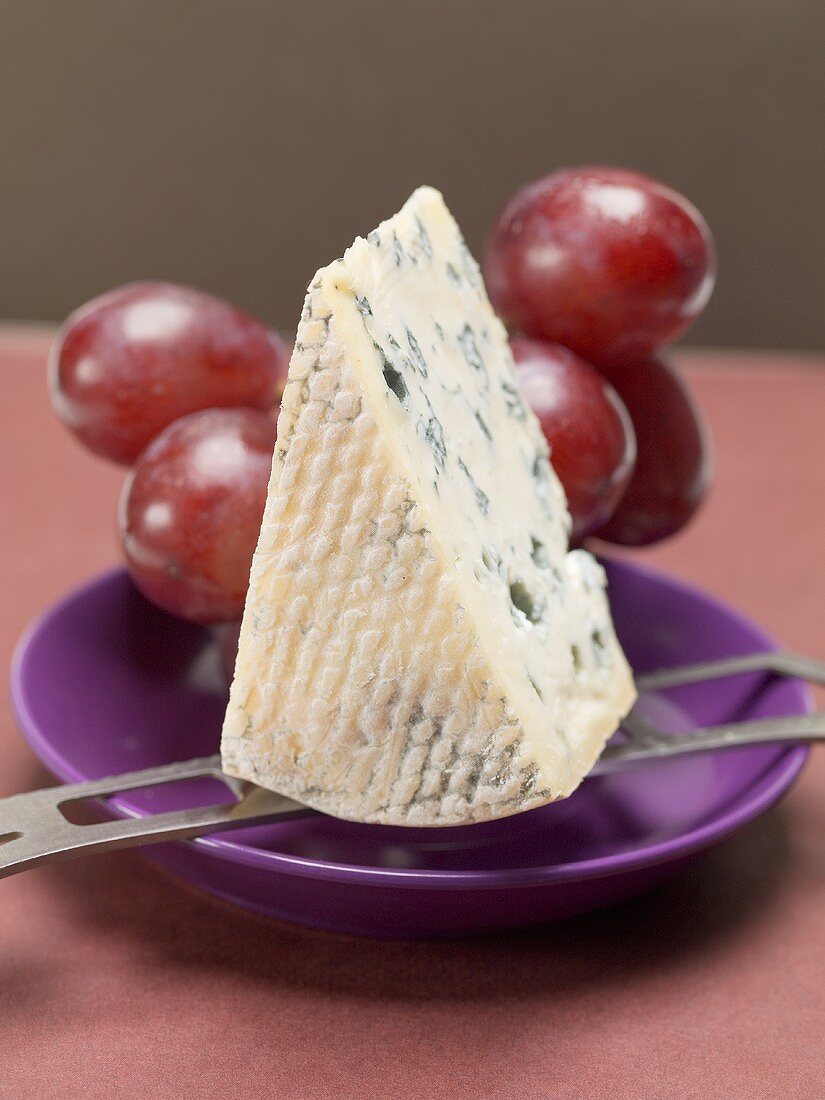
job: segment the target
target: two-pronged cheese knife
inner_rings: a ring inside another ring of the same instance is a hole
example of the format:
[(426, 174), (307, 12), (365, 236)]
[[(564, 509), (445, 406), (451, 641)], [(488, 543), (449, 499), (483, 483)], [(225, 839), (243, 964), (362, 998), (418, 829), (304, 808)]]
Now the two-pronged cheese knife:
[[(315, 814), (313, 810), (276, 793), (224, 775), (217, 755), (82, 783), (62, 785), (0, 799), (0, 878), (48, 862), (74, 858), (84, 854), (198, 836), (209, 833)], [(654, 761), (695, 753), (777, 742), (813, 742), (825, 740), (825, 712), (720, 724), (676, 734), (665, 733), (642, 716), (638, 702), (623, 721), (619, 735), (608, 745), (589, 775), (595, 776)], [(77, 824), (69, 820), (72, 805), (87, 800), (105, 800), (127, 791), (199, 777), (219, 778), (226, 787), (226, 800), (213, 805), (151, 815)], [(825, 686), (825, 664), (799, 655), (778, 652), (747, 655), (638, 675), (635, 682), (641, 697), (650, 692), (739, 674), (760, 672), (801, 679)]]

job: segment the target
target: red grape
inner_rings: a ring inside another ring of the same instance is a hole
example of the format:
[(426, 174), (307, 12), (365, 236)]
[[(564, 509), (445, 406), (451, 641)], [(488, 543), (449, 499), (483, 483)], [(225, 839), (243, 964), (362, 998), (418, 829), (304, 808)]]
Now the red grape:
[(260, 528), (276, 436), (275, 421), (263, 411), (243, 409), (211, 409), (194, 413), (169, 425), (141, 454), (122, 489), (119, 522), (123, 548), (132, 578), (147, 597), (163, 609), (191, 621), (203, 623), (239, 619), (243, 611), (252, 557)]
[(675, 534), (690, 520), (705, 496), (711, 479), (711, 465), (706, 431), (699, 412), (687, 388), (671, 366), (659, 357), (651, 356), (618, 363), (607, 373), (629, 412), (637, 437), (637, 461), (630, 483), (611, 519), (596, 534), (601, 539), (622, 545), (639, 546), (653, 543)]
[(218, 298), (194, 289), (161, 282), (139, 282), (120, 287), (92, 301), (71, 315), (60, 329), (50, 355), (49, 374), (52, 402), (59, 417), (91, 450), (117, 462), (129, 464), (163, 428), (185, 414), (209, 407), (247, 407), (273, 410), (284, 381), (288, 362), (281, 336)]
[(629, 481), (635, 460), (636, 446), (633, 428), (626, 410), (614, 390), (591, 365), (564, 347), (514, 336), (510, 341), (516, 363), (519, 381), (531, 407), (538, 417), (551, 448), (551, 462), (564, 487), (573, 522), (572, 541), (576, 542), (604, 524), (614, 511)]
[(650, 178), (631, 171), (606, 168), (564, 169), (523, 188), (510, 200), (493, 228), (487, 244), (484, 272), (493, 305), (509, 324), (527, 335), (568, 346), (589, 361), (646, 352), (681, 335), (706, 304), (715, 282), (715, 250), (708, 226), (696, 208), (678, 193)]

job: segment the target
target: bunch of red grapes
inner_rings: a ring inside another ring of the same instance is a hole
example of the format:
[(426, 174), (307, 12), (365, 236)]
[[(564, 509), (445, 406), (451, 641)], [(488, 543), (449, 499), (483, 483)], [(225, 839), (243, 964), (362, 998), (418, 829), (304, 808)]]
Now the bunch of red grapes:
[(709, 487), (710, 467), (705, 431), (690, 392), (658, 349), (683, 334), (706, 305), (715, 283), (716, 259), (711, 234), (699, 211), (682, 196), (649, 177), (616, 168), (564, 169), (521, 189), (506, 206), (489, 235), (483, 271), (493, 304), (515, 334), (511, 342), (524, 388), (551, 446), (553, 464), (568, 494), (575, 542), (589, 534), (619, 545), (639, 546), (653, 543), (679, 532), (695, 512)]
[(153, 603), (176, 615), (200, 623), (235, 621), (242, 615), (252, 557), (260, 527), (276, 435), (276, 413), (287, 375), (288, 349), (281, 337), (258, 321), (214, 297), (192, 289), (159, 282), (141, 282), (119, 288), (87, 304), (69, 317), (57, 335), (50, 357), (49, 376), (53, 404), (60, 418), (95, 453), (132, 467), (123, 487), (119, 511), (119, 530), (127, 565), (136, 584)]
[[(706, 304), (715, 280), (715, 253), (708, 227), (697, 210), (680, 195), (650, 178), (620, 169), (565, 169), (521, 189), (506, 206), (489, 236), (483, 267), (492, 302), (508, 326), (521, 383), (550, 443), (552, 462), (567, 492), (575, 543), (590, 535), (619, 545), (643, 546), (681, 530), (700, 504), (709, 483), (709, 465), (705, 432), (688, 390), (658, 349), (684, 332)], [(95, 453), (133, 467), (123, 487), (119, 513), (120, 535), (128, 567), (137, 585), (152, 601), (169, 612), (202, 624), (239, 620), (263, 510), (276, 431), (276, 413), (287, 375), (288, 348), (276, 332), (217, 298), (189, 288), (146, 281), (119, 288), (87, 304), (68, 318), (55, 340), (49, 366), (52, 400), (59, 417)]]

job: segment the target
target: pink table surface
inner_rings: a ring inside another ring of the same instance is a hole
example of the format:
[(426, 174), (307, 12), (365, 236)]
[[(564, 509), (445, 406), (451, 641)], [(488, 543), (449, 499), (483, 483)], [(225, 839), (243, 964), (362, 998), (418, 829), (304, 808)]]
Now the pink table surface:
[[(376, 942), (303, 930), (235, 911), (170, 880), (131, 852), (32, 871), (0, 883), (0, 1095), (11, 1097), (478, 1097), (823, 1097), (825, 1086), (825, 751), (819, 751), (785, 801), (656, 893), (608, 912), (546, 928), (448, 944)], [(717, 472), (714, 492), (700, 519), (678, 539), (639, 556), (736, 604), (794, 648), (825, 659), (825, 359), (772, 353), (683, 352), (679, 356), (713, 427)], [(24, 623), (75, 584), (118, 561), (113, 512), (122, 472), (85, 454), (51, 418), (42, 374), (49, 333), (10, 327), (0, 330), (0, 567), (3, 576), (0, 647), (5, 668)], [(0, 713), (0, 796), (48, 782), (17, 731), (6, 700)]]

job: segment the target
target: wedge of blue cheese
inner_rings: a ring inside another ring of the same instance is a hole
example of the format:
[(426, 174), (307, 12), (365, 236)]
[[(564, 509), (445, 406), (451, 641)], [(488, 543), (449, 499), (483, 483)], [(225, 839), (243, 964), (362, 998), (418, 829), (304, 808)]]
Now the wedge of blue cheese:
[(635, 697), (631, 673), (614, 634), (601, 566), (584, 550), (568, 551), (570, 516), (539, 425), (520, 392), (505, 332), (491, 309), (476, 265), (438, 191), (421, 187), (398, 213), (317, 274), (309, 287), (281, 408), (268, 500), (254, 561), (222, 742), (223, 769), (342, 819), (411, 826), (456, 825), (510, 815), (569, 795), (585, 776)]

